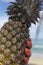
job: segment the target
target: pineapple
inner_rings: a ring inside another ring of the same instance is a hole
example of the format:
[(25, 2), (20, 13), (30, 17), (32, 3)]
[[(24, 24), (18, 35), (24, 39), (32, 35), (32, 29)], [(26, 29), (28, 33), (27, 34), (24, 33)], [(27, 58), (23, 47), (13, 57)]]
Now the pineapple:
[(27, 65), (28, 62), (31, 55), (31, 51), (30, 50), (32, 46), (32, 44), (29, 33), (29, 29), (28, 29), (31, 25), (31, 23), (35, 23), (36, 20), (37, 22), (37, 17), (39, 17), (39, 13), (40, 7), (39, 8), (40, 4), (40, 1), (38, 0), (34, 1), (36, 0), (17, 0), (17, 2), (11, 2), (12, 6), (11, 4), (7, 9), (8, 10), (7, 13), (9, 15), (9, 19), (7, 23), (6, 22), (2, 28), (1, 27), (0, 36), (0, 65)]

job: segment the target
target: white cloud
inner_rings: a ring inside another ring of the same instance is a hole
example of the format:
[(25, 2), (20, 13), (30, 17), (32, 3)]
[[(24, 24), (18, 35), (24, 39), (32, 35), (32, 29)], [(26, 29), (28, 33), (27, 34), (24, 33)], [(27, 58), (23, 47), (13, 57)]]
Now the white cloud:
[(43, 11), (40, 11), (40, 17), (41, 15), (42, 17)]
[(0, 0), (3, 2), (13, 2), (17, 0), (15, 0)]
[(3, 17), (4, 16), (0, 17), (0, 30), (2, 26), (3, 26), (5, 22), (8, 22), (8, 17), (7, 16)]

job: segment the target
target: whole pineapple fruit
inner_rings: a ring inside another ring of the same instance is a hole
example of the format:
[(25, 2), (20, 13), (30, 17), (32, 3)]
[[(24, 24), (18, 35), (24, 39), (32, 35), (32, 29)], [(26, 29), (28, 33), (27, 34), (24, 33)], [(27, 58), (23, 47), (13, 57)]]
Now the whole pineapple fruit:
[(12, 5), (7, 8), (8, 11), (7, 12), (9, 16), (9, 21), (6, 23), (4, 25), (1, 29), (0, 34), (0, 65), (27, 65), (29, 59), (31, 55), (31, 51), (30, 50), (32, 46), (32, 44), (29, 33), (29, 29), (27, 29), (31, 26), (31, 22), (34, 23), (35, 23), (35, 19), (37, 22), (37, 17), (39, 17), (39, 13), (40, 7), (39, 8), (40, 4), (40, 1), (38, 0), (17, 0), (17, 2), (11, 2)]

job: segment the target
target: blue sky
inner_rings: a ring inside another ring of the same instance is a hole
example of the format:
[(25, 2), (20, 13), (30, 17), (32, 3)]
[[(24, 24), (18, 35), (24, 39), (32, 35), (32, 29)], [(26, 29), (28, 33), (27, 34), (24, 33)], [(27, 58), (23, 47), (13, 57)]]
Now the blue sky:
[[(15, 1), (13, 0), (0, 0), (0, 29), (2, 27), (4, 23), (8, 21), (8, 17), (6, 13), (4, 12), (6, 12), (6, 8), (10, 5), (9, 1)], [(32, 24), (30, 28), (30, 37), (33, 39), (35, 39), (36, 32), (38, 24), (36, 25)], [(38, 38), (39, 39), (43, 39), (43, 25), (41, 26), (40, 27), (40, 32)], [(40, 13), (40, 14), (41, 15), (43, 12)], [(43, 21), (43, 19), (41, 20), (42, 21)], [(43, 9), (43, 6), (42, 7)], [(42, 23), (42, 24), (43, 24), (43, 23)]]

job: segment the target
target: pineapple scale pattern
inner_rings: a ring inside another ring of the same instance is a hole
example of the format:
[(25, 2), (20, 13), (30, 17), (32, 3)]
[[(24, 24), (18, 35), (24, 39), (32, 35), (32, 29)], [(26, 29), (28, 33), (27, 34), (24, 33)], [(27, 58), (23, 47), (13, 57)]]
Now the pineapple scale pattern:
[[(25, 61), (26, 63), (28, 60), (28, 56), (29, 58), (31, 54), (30, 50), (28, 52), (28, 49), (31, 49), (29, 48), (28, 44), (26, 44), (27, 39), (29, 39), (29, 31), (25, 23), (23, 23), (19, 21), (14, 21), (10, 20), (9, 22), (5, 23), (3, 27), (1, 28), (0, 35), (0, 65), (21, 65), (22, 64), (23, 65)], [(31, 45), (30, 44), (30, 46), (31, 46)]]

